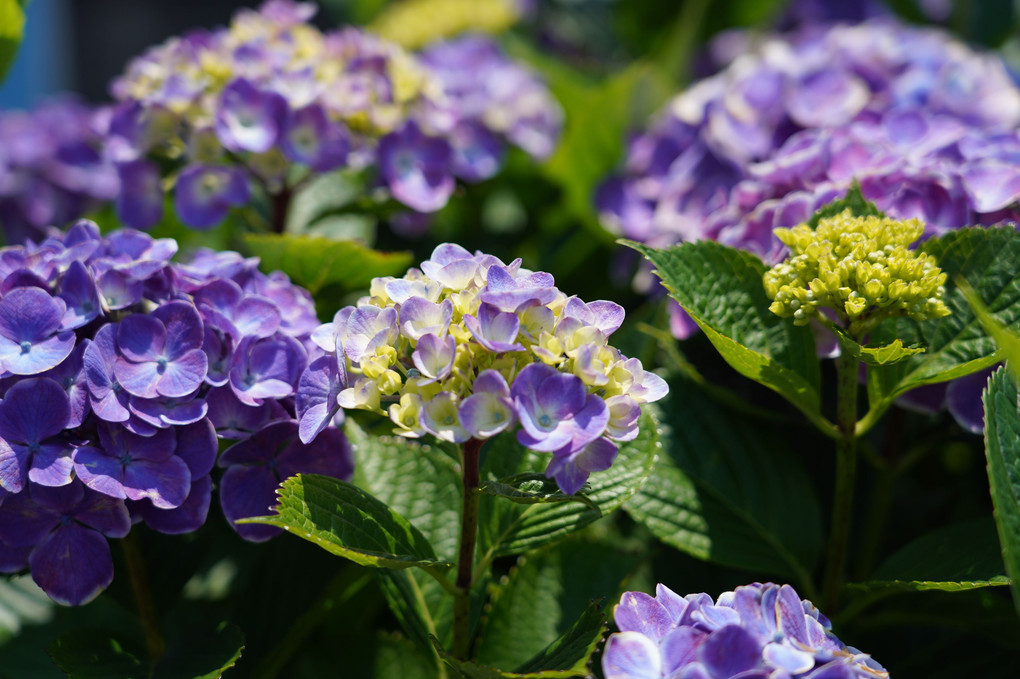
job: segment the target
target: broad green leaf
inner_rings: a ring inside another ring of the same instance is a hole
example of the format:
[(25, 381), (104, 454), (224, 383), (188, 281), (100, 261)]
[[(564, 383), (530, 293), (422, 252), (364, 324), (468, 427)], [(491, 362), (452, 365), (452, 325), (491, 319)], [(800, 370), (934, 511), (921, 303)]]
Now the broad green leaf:
[(958, 285), (985, 331), (997, 344), (1002, 358), (1007, 361), (1007, 367), (1012, 370), (1015, 378), (1020, 378), (1020, 337), (1009, 330), (995, 319), (973, 290), (964, 280)]
[(946, 526), (921, 537), (902, 548), (881, 565), (867, 582), (851, 585), (868, 591), (884, 589), (921, 591), (926, 590), (961, 591), (983, 587), (1010, 584), (1004, 572), (993, 522), (988, 517)]
[(873, 343), (886, 343), (898, 338), (906, 344), (924, 346), (926, 351), (894, 365), (869, 370), (868, 392), (872, 410), (877, 414), (885, 410), (897, 396), (915, 387), (951, 380), (990, 367), (1000, 360), (995, 342), (984, 329), (955, 281), (961, 279), (968, 284), (997, 323), (1008, 328), (1020, 321), (1020, 271), (1015, 264), (1020, 258), (1020, 234), (1013, 228), (972, 227), (949, 232), (925, 242), (920, 249), (933, 255), (948, 278), (944, 300), (951, 313), (948, 317), (920, 323), (905, 318), (883, 323), (871, 334)]
[(0, 0), (0, 83), (4, 79), (17, 54), (18, 49), (23, 37), (25, 18), (23, 3), (18, 0)]
[(924, 347), (906, 347), (900, 339), (896, 339), (890, 343), (879, 346), (871, 345), (861, 345), (851, 338), (843, 329), (834, 325), (830, 328), (834, 332), (841, 349), (860, 361), (872, 366), (891, 365), (924, 352)]
[(794, 450), (803, 450), (803, 442), (791, 449), (791, 432), (755, 421), (723, 408), (685, 378), (671, 381), (669, 399), (663, 404), (663, 422), (669, 424), (663, 436), (664, 452), (652, 476), (626, 506), (627, 513), (643, 524), (664, 543), (698, 558), (736, 568), (782, 576), (806, 585), (818, 560), (822, 543), (821, 511), (812, 484)]
[(812, 330), (806, 326), (795, 326), (791, 320), (780, 318), (768, 310), (770, 302), (761, 283), (767, 267), (755, 255), (710, 241), (681, 244), (668, 249), (657, 250), (638, 243), (624, 242), (648, 258), (672, 296), (691, 316), (726, 361), (741, 374), (764, 385), (785, 397), (826, 433), (833, 429), (820, 414), (819, 367)]
[(850, 188), (845, 196), (822, 207), (808, 220), (807, 225), (814, 229), (821, 220), (838, 215), (849, 209), (852, 215), (859, 217), (874, 216), (881, 217), (885, 216), (875, 205), (864, 198), (858, 182), (854, 180)]
[[(354, 482), (388, 505), (407, 519), (426, 536), (440, 557), (451, 562), (455, 560), (459, 536), (461, 496), (461, 479), (455, 462), (438, 447), (399, 437), (373, 436), (365, 433), (352, 419), (348, 419), (345, 428), (358, 460)], [(377, 574), (387, 602), (411, 639), (424, 651), (434, 656), (428, 637), (432, 634), (445, 642), (450, 640), (453, 608), (451, 596), (429, 575), (416, 569), (397, 571), (380, 570)]]
[(605, 620), (599, 604), (591, 602), (574, 625), (539, 654), (515, 670), (509, 671), (488, 667), (480, 663), (457, 659), (447, 652), (433, 640), (441, 657), (454, 671), (456, 676), (466, 679), (564, 679), (589, 676), (589, 661), (605, 630)]
[(540, 472), (531, 472), (514, 475), (503, 479), (486, 481), (481, 484), (480, 492), (497, 497), (502, 497), (521, 504), (553, 503), (562, 502), (581, 502), (596, 511), (600, 511), (597, 505), (581, 491), (572, 495), (565, 495), (559, 488), (554, 479), (550, 479)]
[(404, 637), (391, 634), (380, 634), (374, 662), (373, 679), (437, 679), (439, 675), (437, 670), (433, 663), (433, 659), (423, 654), (421, 650), (410, 641)]
[(985, 417), (985, 443), (991, 494), (1001, 550), (1006, 572), (1011, 577), (1014, 601), (1020, 613), (1020, 417), (1018, 413), (1018, 394), (1015, 380), (1002, 368), (992, 375), (984, 395)]
[[(592, 474), (583, 491), (599, 510), (578, 502), (563, 503), (519, 504), (484, 494), (480, 500), (480, 520), (479, 553), (483, 559), (516, 554), (554, 542), (616, 509), (633, 496), (649, 476), (658, 447), (658, 425), (652, 416), (647, 413), (642, 416), (639, 435), (635, 440), (622, 444), (613, 465), (609, 470)], [(520, 446), (512, 436), (495, 437), (483, 451), (481, 473), (486, 480), (545, 469), (550, 455), (533, 452)]]
[(279, 501), (275, 515), (242, 519), (240, 523), (254, 523), (276, 526), (318, 545), (331, 553), (351, 560), (361, 565), (379, 568), (444, 567), (452, 564), (436, 559), (434, 551), (426, 538), (408, 520), (368, 493), (354, 485), (341, 480), (314, 474), (303, 474), (286, 479), (277, 491)]
[(293, 196), (287, 213), (286, 232), (298, 234), (307, 232), (314, 223), (350, 204), (362, 194), (363, 188), (357, 178), (342, 170), (327, 173), (317, 176)]
[(373, 277), (402, 274), (411, 263), (412, 255), (407, 252), (383, 252), (374, 250), (357, 241), (349, 240), (333, 240), (320, 237), (285, 234), (249, 234), (243, 238), (251, 253), (261, 258), (262, 268), (267, 271), (280, 270), (286, 273), (295, 283), (304, 287), (314, 295), (326, 286), (340, 285), (348, 289), (366, 288)]
[(153, 675), (153, 679), (218, 679), (240, 659), (245, 643), (245, 636), (239, 627), (229, 622), (223, 622), (213, 630), (196, 630), (174, 644), (160, 660)]
[(555, 640), (565, 634), (593, 600), (616, 602), (622, 592), (622, 584), (640, 561), (637, 555), (622, 551), (607, 543), (567, 540), (551, 547), (523, 557), (505, 580), (493, 590), (492, 601), (486, 613), (475, 648), (475, 658), (482, 665), (506, 669), (548, 669), (552, 666), (536, 659)]
[(67, 674), (69, 679), (148, 679), (149, 669), (144, 649), (129, 643), (124, 642), (105, 632), (98, 630), (84, 629), (67, 633), (59, 637), (48, 647), (47, 651), (54, 663)]

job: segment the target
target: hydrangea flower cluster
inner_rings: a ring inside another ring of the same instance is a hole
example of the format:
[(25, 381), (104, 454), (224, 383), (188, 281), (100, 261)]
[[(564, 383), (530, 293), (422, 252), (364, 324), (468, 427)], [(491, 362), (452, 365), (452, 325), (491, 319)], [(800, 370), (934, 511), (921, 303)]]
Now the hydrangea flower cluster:
[(888, 678), (888, 672), (868, 655), (844, 644), (832, 633), (830, 622), (807, 600), (801, 600), (792, 586), (754, 583), (723, 594), (716, 600), (703, 593), (680, 596), (661, 584), (657, 586), (655, 597), (639, 592), (625, 592), (615, 610), (615, 622), (620, 631), (609, 637), (602, 660), (605, 679), (867, 679)]
[[(175, 207), (182, 221), (196, 228), (209, 228), (222, 221), (231, 208), (249, 203), (253, 187), (265, 194), (276, 208), (271, 220), (280, 229), (288, 198), (312, 175), (340, 168), (374, 169), (392, 197), (417, 212), (432, 212), (444, 206), (455, 188), (455, 180), (476, 181), (492, 176), (498, 169), (506, 139), (537, 156), (550, 151), (559, 129), (559, 110), (540, 81), (496, 51), (502, 68), (496, 81), (468, 87), (460, 70), (451, 67), (438, 51), (429, 65), (393, 44), (352, 27), (323, 34), (309, 23), (316, 6), (284, 0), (268, 0), (259, 10), (239, 10), (229, 27), (212, 32), (196, 31), (157, 46), (129, 64), (126, 73), (113, 83), (112, 91), (118, 102), (109, 125), (108, 153), (117, 163), (125, 189), (118, 203), (118, 214), (129, 227), (146, 228), (160, 219), (164, 189), (160, 166), (171, 165)], [(496, 74), (486, 62), (457, 66), (479, 80)], [(508, 102), (517, 102), (501, 117), (494, 114)]]
[[(974, 52), (938, 29), (907, 27), (887, 17), (854, 25), (810, 26), (788, 36), (768, 38), (719, 73), (699, 82), (677, 96), (645, 131), (632, 139), (622, 173), (604, 182), (596, 200), (606, 229), (661, 248), (682, 240), (711, 239), (755, 252), (772, 264), (782, 258), (784, 249), (772, 229), (802, 224), (820, 207), (845, 194), (856, 178), (865, 197), (894, 219), (918, 218), (926, 224), (926, 236), (970, 224), (989, 224), (1016, 218), (1020, 189), (1020, 91), (996, 56)], [(674, 328), (679, 337), (692, 333), (694, 324), (677, 322)]]
[(815, 229), (804, 223), (791, 229), (776, 228), (776, 237), (790, 249), (790, 256), (766, 272), (763, 279), (766, 292), (773, 302), (769, 310), (780, 316), (793, 318), (795, 325), (805, 325), (819, 314), (818, 307), (834, 309), (840, 319), (848, 323), (852, 335), (859, 338), (873, 325), (889, 317), (904, 315), (918, 321), (947, 316), (950, 312), (942, 300), (946, 276), (937, 265), (932, 255), (907, 249), (923, 234), (924, 225), (916, 219), (899, 221), (877, 216), (854, 217), (849, 209), (838, 215), (821, 219)]
[(610, 468), (620, 443), (637, 437), (640, 405), (663, 397), (668, 389), (664, 381), (608, 344), (608, 338), (624, 321), (624, 309), (610, 301), (586, 302), (558, 291), (550, 274), (523, 269), (519, 259), (507, 265), (492, 255), (469, 252), (456, 244), (442, 244), (420, 265), (401, 278), (375, 278), (368, 297), (337, 312), (332, 322), (320, 326), (311, 337), (327, 354), (309, 365), (298, 388), (297, 403), (302, 441), (312, 441), (340, 407), (370, 410), (390, 417), (399, 436), (418, 437), (428, 434), (452, 443), (486, 439), (519, 426), (516, 440), (532, 450), (553, 454), (545, 473), (568, 495), (579, 491), (591, 473)]
[[(210, 506), (219, 439), (235, 441), (217, 460), (223, 471), (218, 483), (221, 507), (229, 520), (266, 513), (279, 481), (299, 471), (349, 477), (354, 464), (344, 435), (331, 425), (312, 446), (299, 442), (292, 395), (309, 358), (319, 352), (308, 339), (318, 323), (310, 296), (278, 272), (266, 276), (257, 270), (258, 259), (245, 259), (236, 253), (201, 251), (187, 264), (170, 263), (178, 244), (126, 229), (101, 238), (95, 223), (81, 220), (62, 236), (0, 250), (0, 556), (0, 573), (29, 567), (36, 582), (56, 601), (76, 605), (88, 601), (111, 582), (114, 570), (106, 537), (123, 538), (139, 520), (158, 531), (174, 534), (194, 531), (205, 522)], [(262, 526), (234, 526), (244, 538), (267, 539), (275, 529)]]
[(8, 111), (0, 113), (0, 222), (8, 242), (20, 243), (30, 238), (40, 237), (48, 225), (72, 221), (117, 196), (120, 184), (116, 168), (102, 156), (102, 113), (72, 99), (48, 101), (32, 111)]

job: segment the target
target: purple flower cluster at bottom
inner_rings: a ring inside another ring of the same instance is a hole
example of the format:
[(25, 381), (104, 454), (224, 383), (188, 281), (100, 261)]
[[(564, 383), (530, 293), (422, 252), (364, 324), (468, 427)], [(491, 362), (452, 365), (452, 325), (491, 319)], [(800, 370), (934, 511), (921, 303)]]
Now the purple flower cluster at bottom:
[(602, 660), (605, 679), (872, 679), (889, 677), (888, 672), (869, 656), (843, 644), (831, 631), (831, 624), (809, 601), (801, 599), (790, 585), (754, 583), (723, 594), (716, 601), (703, 592), (682, 597), (660, 584), (654, 597), (641, 592), (626, 592), (615, 609), (615, 621), (620, 632), (610, 636)]
[[(0, 249), (0, 521), (0, 573), (29, 568), (36, 582), (56, 601), (76, 605), (90, 600), (110, 583), (114, 572), (106, 537), (123, 538), (139, 520), (160, 532), (176, 534), (194, 531), (204, 524), (212, 501), (214, 467), (224, 468), (219, 484), (219, 500), (227, 520), (268, 513), (277, 484), (292, 474), (311, 471), (348, 479), (354, 467), (350, 447), (332, 417), (313, 446), (299, 441), (293, 396), (301, 373), (323, 352), (309, 340), (318, 323), (310, 296), (277, 271), (269, 276), (257, 271), (258, 261), (229, 252), (201, 251), (186, 264), (170, 263), (178, 244), (126, 229), (101, 238), (95, 223), (81, 220), (65, 234), (39, 243)], [(273, 528), (234, 526), (248, 540), (264, 540), (279, 532)], [(220, 438), (236, 442), (216, 462)]]

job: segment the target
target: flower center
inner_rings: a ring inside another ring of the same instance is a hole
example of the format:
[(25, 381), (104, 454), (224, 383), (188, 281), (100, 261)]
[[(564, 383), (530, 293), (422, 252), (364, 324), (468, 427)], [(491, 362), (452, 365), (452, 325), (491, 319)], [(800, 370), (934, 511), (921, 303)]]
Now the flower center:
[(544, 427), (549, 427), (552, 423), (551, 417), (547, 414), (542, 414), (538, 419), (539, 424)]
[(30, 352), (32, 346), (31, 342), (26, 340), (20, 343), (20, 349), (22, 355), (27, 354)]
[(157, 370), (158, 374), (163, 374), (166, 370), (168, 363), (167, 359), (165, 357), (161, 357), (156, 361), (157, 365)]

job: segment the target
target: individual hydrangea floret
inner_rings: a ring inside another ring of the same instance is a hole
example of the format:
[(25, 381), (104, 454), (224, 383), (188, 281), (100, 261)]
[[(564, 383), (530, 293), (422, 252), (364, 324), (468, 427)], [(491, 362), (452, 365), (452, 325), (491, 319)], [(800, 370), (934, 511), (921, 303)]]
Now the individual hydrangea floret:
[[(320, 413), (331, 392), (310, 405), (294, 397), (304, 367), (324, 357), (310, 336), (318, 324), (311, 296), (278, 272), (268, 275), (257, 270), (258, 261), (227, 252), (200, 251), (186, 264), (172, 263), (176, 242), (125, 229), (102, 237), (95, 223), (80, 220), (69, 231), (36, 243), (0, 249), (0, 394), (0, 572), (29, 569), (36, 582), (55, 600), (74, 605), (84, 603), (109, 584), (114, 572), (105, 537), (123, 537), (134, 523), (144, 522), (157, 531), (176, 534), (197, 530), (206, 522), (215, 484), (229, 520), (265, 513), (273, 502), (272, 486), (292, 474), (315, 471), (349, 478), (353, 465), (335, 413)], [(214, 478), (220, 437), (242, 447), (221, 459), (221, 467), (250, 462), (267, 473), (227, 471)], [(314, 448), (297, 441), (298, 420), (314, 419), (320, 438)]]
[(820, 219), (815, 229), (803, 223), (791, 229), (776, 229), (776, 236), (790, 249), (790, 256), (766, 272), (763, 278), (766, 292), (773, 302), (769, 309), (779, 316), (793, 318), (795, 324), (802, 325), (819, 316), (819, 308), (833, 309), (842, 321), (846, 322), (851, 335), (860, 339), (876, 323), (893, 316), (907, 316), (918, 321), (947, 316), (950, 312), (942, 300), (946, 278), (931, 254), (908, 249), (924, 233), (924, 225), (916, 219), (900, 221), (877, 216), (855, 217), (848, 208), (842, 214)]
[(313, 362), (299, 381), (297, 401), (303, 411), (300, 434), (307, 443), (336, 415), (338, 407), (370, 410), (389, 416), (398, 435), (415, 438), (428, 434), (452, 443), (487, 439), (515, 427), (517, 439), (524, 446), (553, 456), (545, 473), (566, 493), (578, 492), (592, 473), (610, 468), (621, 442), (636, 437), (641, 404), (661, 399), (668, 390), (664, 381), (610, 345), (607, 338), (623, 323), (624, 309), (611, 301), (586, 302), (558, 291), (550, 274), (523, 269), (519, 259), (507, 264), (489, 254), (471, 253), (455, 244), (438, 245), (430, 258), (401, 278), (374, 278), (369, 296), (343, 309), (311, 336), (330, 359)]
[(723, 594), (715, 600), (703, 593), (680, 596), (663, 585), (658, 585), (654, 598), (642, 592), (626, 592), (613, 612), (619, 632), (609, 636), (602, 660), (603, 673), (607, 679), (885, 679), (890, 674), (868, 655), (844, 644), (832, 633), (830, 622), (807, 600), (801, 600), (792, 586), (754, 583)]

